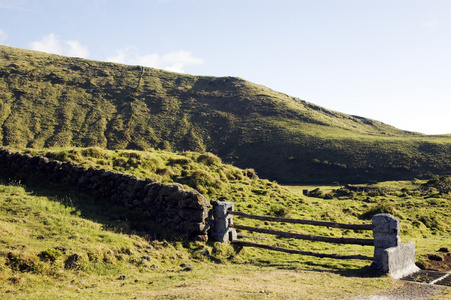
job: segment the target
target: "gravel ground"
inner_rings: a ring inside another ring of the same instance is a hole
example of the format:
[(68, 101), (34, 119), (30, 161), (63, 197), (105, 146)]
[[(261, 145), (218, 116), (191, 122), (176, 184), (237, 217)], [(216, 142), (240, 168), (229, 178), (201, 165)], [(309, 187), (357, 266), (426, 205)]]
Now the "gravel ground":
[(446, 287), (442, 286), (424, 284), (418, 283), (406, 282), (403, 286), (394, 290), (375, 295), (365, 296), (354, 298), (351, 300), (424, 300), (429, 299), (440, 294)]

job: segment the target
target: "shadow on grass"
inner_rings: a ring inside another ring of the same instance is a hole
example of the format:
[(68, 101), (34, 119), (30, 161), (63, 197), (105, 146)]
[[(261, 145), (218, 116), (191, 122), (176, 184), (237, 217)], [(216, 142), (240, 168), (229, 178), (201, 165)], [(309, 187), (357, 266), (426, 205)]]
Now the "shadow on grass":
[(173, 241), (182, 240), (181, 236), (165, 227), (157, 223), (150, 220), (148, 215), (142, 210), (129, 208), (111, 203), (93, 195), (79, 191), (71, 187), (60, 184), (44, 183), (37, 179), (31, 180), (27, 180), (24, 185), (22, 182), (12, 181), (4, 177), (0, 177), (0, 184), (9, 185), (19, 185), (23, 187), (27, 193), (40, 197), (45, 197), (52, 201), (58, 202), (65, 206), (74, 208), (72, 214), (76, 214), (83, 218), (102, 224), (103, 229), (117, 233), (138, 235), (150, 240), (160, 240)]
[[(371, 278), (376, 278), (386, 276), (386, 274), (376, 269), (371, 266), (371, 261), (365, 261), (366, 266), (362, 266), (362, 261), (358, 260), (348, 259), (320, 258), (305, 255), (280, 253), (281, 257), (277, 257), (277, 255), (271, 255), (270, 252), (275, 253), (274, 251), (268, 250), (261, 250), (264, 251), (268, 251), (268, 254), (272, 257), (269, 259), (254, 259), (248, 262), (246, 262), (261, 268), (274, 268), (284, 270), (302, 271), (325, 272), (337, 274), (344, 277)], [(237, 254), (242, 250), (241, 246), (236, 246)], [(298, 258), (300, 260), (292, 260)]]
[(320, 262), (306, 261), (301, 263), (296, 261), (288, 261), (285, 263), (269, 263), (255, 262), (254, 265), (261, 267), (267, 267), (280, 269), (285, 270), (297, 270), (319, 272), (325, 272), (337, 274), (344, 277), (371, 278), (376, 278), (386, 276), (386, 274), (373, 268), (370, 265), (362, 267), (355, 266), (350, 263), (339, 266), (335, 263)]

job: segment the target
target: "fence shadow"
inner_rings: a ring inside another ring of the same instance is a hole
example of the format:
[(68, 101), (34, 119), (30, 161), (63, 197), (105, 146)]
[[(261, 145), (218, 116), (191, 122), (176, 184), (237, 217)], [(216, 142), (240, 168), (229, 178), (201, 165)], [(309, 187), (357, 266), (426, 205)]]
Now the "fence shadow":
[(361, 267), (357, 267), (350, 262), (343, 262), (342, 267), (337, 267), (337, 265), (332, 263), (317, 261), (319, 262), (307, 261), (300, 262), (298, 261), (287, 261), (283, 263), (274, 263), (267, 261), (254, 261), (253, 265), (263, 268), (275, 268), (283, 270), (325, 272), (336, 274), (344, 277), (367, 278), (375, 278), (387, 276), (387, 274), (383, 272), (372, 267), (370, 263), (366, 266)]

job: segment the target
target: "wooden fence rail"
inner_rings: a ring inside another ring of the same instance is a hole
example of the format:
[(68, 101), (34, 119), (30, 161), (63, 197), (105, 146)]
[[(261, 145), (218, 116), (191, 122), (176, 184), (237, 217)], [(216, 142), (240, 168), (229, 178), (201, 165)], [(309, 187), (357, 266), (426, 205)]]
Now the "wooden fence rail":
[(233, 215), (239, 216), (247, 218), (260, 220), (278, 222), (289, 223), (302, 224), (327, 227), (347, 229), (356, 230), (372, 230), (372, 224), (347, 224), (332, 222), (319, 221), (311, 220), (293, 219), (276, 217), (262, 216), (247, 214), (242, 212), (234, 211), (228, 211), (228, 214)]
[(246, 241), (239, 241), (235, 240), (230, 242), (241, 246), (256, 247), (271, 250), (294, 254), (298, 254), (322, 258), (347, 259), (373, 260), (373, 257), (366, 256), (362, 255), (343, 255), (333, 254), (319, 253), (307, 251), (289, 249), (278, 247), (267, 245)]
[(352, 238), (343, 238), (319, 236), (301, 234), (288, 232), (279, 231), (275, 230), (260, 228), (246, 226), (233, 224), (229, 224), (229, 228), (239, 229), (248, 231), (252, 232), (256, 232), (277, 235), (283, 237), (298, 239), (325, 242), (329, 243), (346, 244), (353, 244), (365, 246), (374, 246), (374, 239)]

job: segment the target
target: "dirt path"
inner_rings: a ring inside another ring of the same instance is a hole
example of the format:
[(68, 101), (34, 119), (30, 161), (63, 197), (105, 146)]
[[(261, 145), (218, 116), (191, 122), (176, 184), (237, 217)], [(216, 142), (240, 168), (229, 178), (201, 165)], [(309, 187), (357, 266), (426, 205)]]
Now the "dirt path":
[[(449, 288), (442, 286), (425, 284), (421, 283), (407, 282), (404, 285), (394, 290), (375, 295), (354, 298), (351, 300), (416, 300), (439, 299), (451, 299), (451, 292), (446, 295), (443, 295), (443, 297), (439, 296), (444, 290)], [(433, 298), (438, 297), (440, 298)]]

